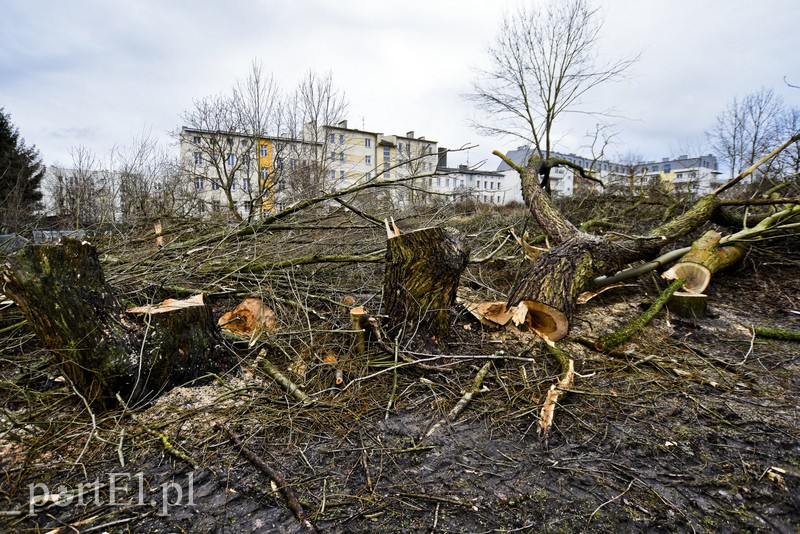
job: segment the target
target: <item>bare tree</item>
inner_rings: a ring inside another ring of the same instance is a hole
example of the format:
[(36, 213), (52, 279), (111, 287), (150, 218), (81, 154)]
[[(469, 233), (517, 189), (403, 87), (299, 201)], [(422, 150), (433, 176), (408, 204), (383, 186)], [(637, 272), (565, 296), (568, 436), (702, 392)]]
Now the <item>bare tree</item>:
[[(602, 23), (597, 8), (593, 7), (590, 0), (570, 0), (563, 2), (551, 1), (519, 8), (516, 12), (506, 14), (500, 25), (495, 42), (488, 50), (492, 67), (479, 74), (473, 85), (473, 92), (468, 96), (488, 118), (475, 124), (479, 131), (491, 135), (509, 136), (521, 139), (532, 145), (535, 156), (548, 161), (554, 147), (557, 122), (564, 113), (588, 113), (577, 107), (586, 93), (602, 83), (619, 78), (638, 58), (634, 57), (613, 62), (604, 62), (599, 58), (597, 50)], [(549, 170), (557, 164), (541, 166), (543, 184), (549, 191)]]
[(175, 200), (180, 197), (174, 189), (179, 185), (169, 179), (171, 167), (168, 155), (159, 146), (150, 132), (144, 131), (139, 136), (134, 138), (131, 147), (112, 149), (111, 170), (118, 185), (120, 214), (123, 221), (150, 220), (172, 214), (175, 209)]
[(69, 151), (72, 159), (70, 168), (54, 167), (48, 176), (46, 186), (53, 205), (49, 207), (54, 214), (69, 222), (70, 226), (77, 228), (102, 222), (113, 222), (115, 218), (114, 200), (117, 194), (108, 172), (103, 171), (101, 162), (91, 150), (84, 146), (75, 146)]
[(326, 126), (340, 124), (344, 119), (348, 105), (345, 95), (335, 86), (331, 72), (321, 75), (310, 69), (303, 78), (285, 106), (285, 121), (288, 137), (302, 141), (292, 146), (290, 158), (294, 158), (303, 163), (297, 168), (285, 173), (288, 185), (296, 199), (309, 198), (336, 186), (336, 180), (330, 178), (331, 163), (344, 156), (343, 151), (345, 147), (330, 135)]
[[(732, 178), (757, 161), (782, 139), (783, 134), (780, 130), (780, 122), (785, 114), (785, 110), (782, 99), (770, 89), (763, 88), (740, 98), (735, 98), (724, 111), (718, 115), (714, 126), (707, 134), (710, 143), (722, 162), (729, 167)], [(770, 172), (770, 166), (761, 170), (761, 175)]]

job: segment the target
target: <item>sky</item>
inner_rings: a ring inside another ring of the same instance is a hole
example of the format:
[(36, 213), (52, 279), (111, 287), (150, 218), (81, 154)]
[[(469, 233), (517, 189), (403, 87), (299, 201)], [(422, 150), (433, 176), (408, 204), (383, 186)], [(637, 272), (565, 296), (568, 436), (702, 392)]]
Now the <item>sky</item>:
[[(83, 146), (103, 161), (114, 147), (132, 146), (135, 138), (148, 133), (177, 152), (171, 133), (181, 128), (181, 114), (192, 107), (193, 100), (229, 91), (236, 81), (245, 78), (255, 59), (289, 92), (309, 69), (331, 75), (348, 100), (348, 126), (390, 134), (403, 134), (411, 130), (448, 148), (474, 147), (450, 156), (450, 164), (467, 163), (494, 170), (500, 162), (490, 151), (516, 149), (519, 140), (481, 137), (470, 124), (477, 112), (465, 97), (479, 69), (488, 67), (487, 47), (492, 43), (503, 14), (518, 7), (519, 0), (414, 0), (374, 2), (366, 0), (192, 0), (3, 0), (0, 22), (0, 103), (29, 145), (36, 145), (45, 164), (69, 166), (74, 148)], [(598, 51), (607, 61), (640, 55), (625, 78), (597, 88), (581, 104), (584, 109), (614, 111), (608, 116), (572, 116), (557, 126), (558, 151), (586, 154), (590, 141), (585, 134), (600, 120), (612, 122), (613, 140), (606, 153), (612, 157), (636, 154), (647, 160), (710, 152), (705, 134), (732, 99), (762, 88), (772, 88), (788, 105), (800, 107), (800, 91), (785, 84), (800, 85), (800, 3), (796, 0), (596, 0), (604, 21)]]

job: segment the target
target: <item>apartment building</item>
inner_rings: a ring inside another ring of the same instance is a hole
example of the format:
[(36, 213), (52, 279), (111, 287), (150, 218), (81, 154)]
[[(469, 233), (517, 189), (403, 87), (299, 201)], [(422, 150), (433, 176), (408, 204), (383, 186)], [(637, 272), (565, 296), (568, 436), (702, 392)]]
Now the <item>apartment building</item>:
[[(579, 165), (585, 169), (593, 171), (596, 177), (603, 181), (608, 191), (620, 190), (644, 184), (660, 184), (677, 194), (705, 195), (724, 182), (715, 156), (711, 154), (694, 157), (681, 155), (677, 158), (662, 158), (659, 162), (651, 161), (629, 163), (615, 162), (610, 160), (588, 158), (573, 154), (552, 153), (552, 155)], [(572, 196), (577, 189), (594, 189), (598, 186), (592, 182), (583, 179), (569, 167), (560, 167), (551, 170), (551, 188), (554, 193), (565, 196)], [(506, 162), (501, 162), (497, 170), (505, 175), (509, 184), (508, 200), (522, 200), (520, 182), (516, 172)], [(522, 146), (508, 152), (506, 156), (518, 165), (525, 165), (533, 153), (532, 147)]]
[(505, 175), (499, 172), (474, 169), (465, 164), (457, 167), (448, 167), (447, 162), (447, 149), (440, 148), (436, 176), (428, 178), (427, 188), (431, 193), (454, 196), (461, 200), (471, 199), (478, 202), (502, 205), (508, 201), (509, 185)]
[(182, 128), (180, 144), (182, 168), (194, 180), (198, 212), (234, 210), (245, 218), (255, 209), (263, 213), (271, 213), (303, 198), (309, 198), (323, 193), (344, 189), (371, 180), (394, 181), (401, 185), (381, 193), (390, 201), (402, 204), (411, 200), (410, 190), (401, 184), (421, 185), (423, 175), (435, 173), (437, 158), (437, 142), (416, 136), (412, 130), (404, 135), (392, 135), (349, 128), (346, 120), (334, 125), (306, 125), (300, 138), (266, 136), (257, 138), (232, 132), (213, 132)]

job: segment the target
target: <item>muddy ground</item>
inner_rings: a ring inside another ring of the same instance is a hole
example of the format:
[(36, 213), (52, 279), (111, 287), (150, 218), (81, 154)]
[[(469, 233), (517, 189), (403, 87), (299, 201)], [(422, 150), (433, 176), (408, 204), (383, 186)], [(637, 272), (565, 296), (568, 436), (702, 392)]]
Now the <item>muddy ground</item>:
[[(224, 423), (291, 486), (310, 522), (321, 532), (799, 532), (800, 528), (800, 343), (753, 337), (753, 325), (800, 330), (800, 250), (793, 242), (753, 249), (742, 264), (715, 278), (708, 292), (711, 316), (688, 322), (663, 310), (645, 329), (613, 354), (601, 354), (577, 342), (622, 328), (643, 311), (665, 285), (651, 275), (603, 293), (578, 308), (572, 332), (563, 345), (575, 359), (578, 376), (556, 410), (554, 425), (546, 439), (538, 434), (538, 417), (544, 395), (557, 378), (557, 364), (531, 333), (489, 329), (460, 309), (451, 338), (437, 346), (406, 348), (423, 365), (395, 362), (392, 356), (372, 349), (362, 356), (349, 349), (338, 354), (338, 367), (344, 371), (344, 387), (334, 387), (332, 366), (275, 348), (300, 343), (319, 354), (330, 340), (277, 332), (270, 343), (250, 350), (236, 345), (242, 364), (226, 376), (172, 390), (150, 405), (134, 407), (135, 420), (126, 412), (91, 413), (53, 368), (41, 363), (47, 358), (31, 337), (21, 334), (3, 351), (3, 429), (0, 438), (0, 531), (14, 532), (304, 532), (273, 481), (242, 456), (218, 423)], [(298, 403), (257, 369), (258, 350), (312, 394), (313, 403)], [(486, 361), (492, 364), (481, 389), (458, 419), (423, 437), (457, 402)], [(485, 282), (497, 265), (466, 278)], [(347, 312), (328, 320), (347, 331)]]

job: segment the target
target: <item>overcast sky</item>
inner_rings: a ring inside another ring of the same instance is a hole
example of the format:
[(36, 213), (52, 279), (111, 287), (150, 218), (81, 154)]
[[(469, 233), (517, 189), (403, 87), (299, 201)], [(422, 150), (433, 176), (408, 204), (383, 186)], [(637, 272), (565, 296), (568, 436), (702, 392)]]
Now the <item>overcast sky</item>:
[[(0, 103), (29, 144), (36, 144), (46, 164), (70, 165), (70, 148), (82, 145), (104, 159), (112, 146), (130, 146), (134, 137), (147, 130), (167, 143), (193, 99), (228, 91), (236, 79), (245, 78), (252, 60), (259, 59), (285, 89), (291, 90), (308, 69), (332, 73), (334, 81), (349, 97), (348, 125), (372, 131), (402, 134), (412, 130), (449, 148), (480, 144), (451, 163), (488, 161), (486, 169), (498, 166), (490, 150), (515, 148), (517, 140), (481, 138), (468, 124), (474, 107), (461, 96), (469, 90), (475, 69), (486, 65), (486, 49), (493, 39), (503, 12), (516, 6), (517, 0), (413, 0), (374, 2), (363, 0), (192, 0), (4, 0), (0, 20)], [(642, 53), (627, 78), (589, 94), (585, 108), (617, 110), (615, 145), (609, 149), (611, 155), (635, 153), (649, 159), (708, 151), (704, 133), (730, 100), (762, 87), (773, 88), (789, 105), (800, 106), (800, 90), (787, 87), (783, 77), (800, 86), (800, 0), (598, 0), (605, 20), (600, 54), (611, 60)], [(585, 132), (597, 120), (585, 116), (582, 122), (565, 123), (559, 132), (562, 151), (586, 152)]]

